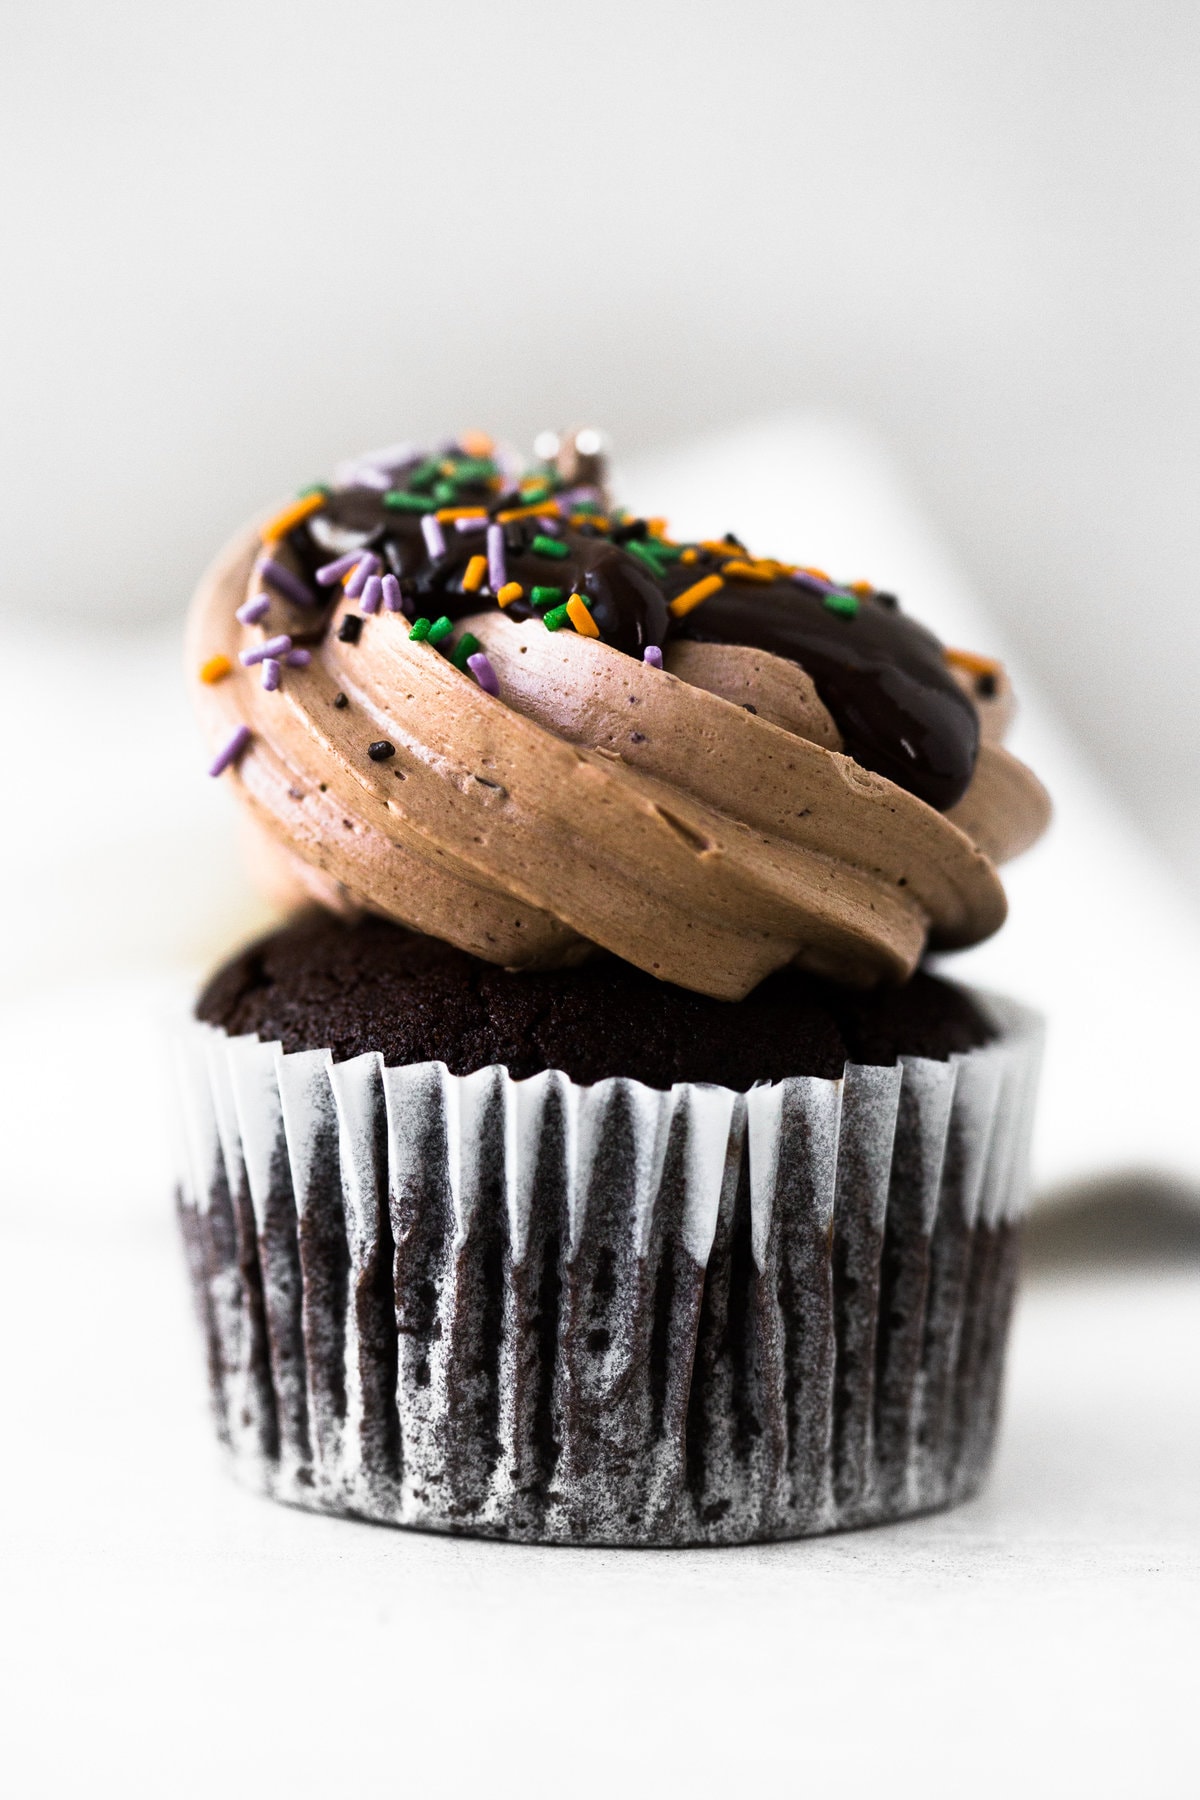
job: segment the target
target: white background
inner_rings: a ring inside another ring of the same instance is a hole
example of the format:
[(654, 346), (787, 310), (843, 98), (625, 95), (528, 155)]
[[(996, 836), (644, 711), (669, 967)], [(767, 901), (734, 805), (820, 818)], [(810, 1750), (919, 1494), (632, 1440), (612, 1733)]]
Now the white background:
[[(1200, 891), (1197, 238), (1200, 9), (1188, 3), (659, 5), (141, 4), (7, 8), (0, 74), (3, 567), (0, 571), (0, 749), (6, 781), (0, 920), (0, 1383), (9, 1466), (0, 1489), (0, 1785), (24, 1796), (495, 1794), (1030, 1796), (1190, 1797), (1200, 1785), (1193, 1717), (1200, 1621), (1200, 1257), (1189, 1215), (1144, 1208), (1116, 1262), (1093, 1254), (1105, 1209), (1038, 1222), (996, 1477), (981, 1500), (944, 1518), (811, 1544), (716, 1554), (547, 1553), (410, 1536), (286, 1513), (238, 1493), (216, 1469), (171, 1222), (160, 1024), (202, 968), (254, 922), (219, 784), (204, 784), (177, 673), (180, 612), (200, 565), (241, 518), (366, 444), (478, 424), (526, 441), (541, 424), (596, 419), (613, 432), (631, 484), (676, 510), (729, 491), (757, 548), (897, 570), (912, 608), (1017, 658), (1028, 752), (1056, 786), (1060, 832), (1013, 874), (1014, 922), (974, 967), (1047, 1006), (1055, 1023), (1040, 1152), (1044, 1183), (1140, 1167), (1197, 1185), (1191, 1014), (1197, 923), (1162, 864)], [(889, 444), (893, 464), (813, 409), (849, 414)], [(1097, 788), (1059, 728), (1065, 718), (1110, 787)], [(776, 469), (756, 499), (745, 473), (766, 446)], [(1129, 798), (1158, 855), (1112, 806)]]

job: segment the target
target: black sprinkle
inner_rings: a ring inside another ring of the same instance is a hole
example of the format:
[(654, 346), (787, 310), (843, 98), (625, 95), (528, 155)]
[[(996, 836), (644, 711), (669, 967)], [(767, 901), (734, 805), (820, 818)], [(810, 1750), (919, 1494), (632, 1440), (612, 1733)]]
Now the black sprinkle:
[(345, 709), (349, 706), (348, 698), (345, 693), (339, 691), (335, 696), (333, 702), (334, 707), (338, 709)]
[(752, 703), (743, 703), (743, 709), (752, 714), (757, 715), (757, 709)]
[(980, 698), (989, 699), (995, 698), (997, 691), (997, 684), (995, 676), (991, 673), (986, 672), (978, 675), (975, 680), (975, 692)]
[(875, 602), (889, 610), (896, 611), (899, 607), (899, 602), (896, 595), (887, 591), (877, 591), (873, 596)]
[(387, 740), (379, 740), (369, 744), (368, 755), (374, 762), (383, 762), (395, 755), (395, 746)]
[(337, 635), (339, 640), (351, 644), (357, 644), (360, 639), (364, 621), (360, 615), (347, 614), (343, 619)]

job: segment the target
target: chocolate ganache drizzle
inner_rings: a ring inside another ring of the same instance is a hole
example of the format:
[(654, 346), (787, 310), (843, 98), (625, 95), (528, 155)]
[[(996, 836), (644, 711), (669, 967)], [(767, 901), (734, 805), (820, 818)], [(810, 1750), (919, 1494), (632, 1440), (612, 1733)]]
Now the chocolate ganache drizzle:
[[(549, 629), (576, 629), (565, 609), (575, 596), (586, 606), (594, 637), (637, 659), (674, 638), (755, 648), (802, 666), (841, 733), (847, 754), (941, 812), (953, 807), (971, 783), (979, 746), (979, 716), (932, 634), (902, 612), (894, 596), (860, 584), (846, 589), (819, 572), (753, 557), (735, 537), (689, 544), (668, 541), (661, 522), (635, 518), (607, 505), (598, 456), (582, 457), (572, 442), (558, 465), (546, 463), (518, 482), (506, 478), (492, 455), (467, 455), (459, 444), (430, 457), (410, 456), (389, 466), (365, 465), (342, 488), (319, 491), (309, 512), (284, 537), (315, 602), (332, 598), (317, 571), (354, 551), (370, 551), (398, 581), (401, 609), (410, 621), (458, 620), (500, 605), (513, 621), (541, 618)], [(324, 629), (316, 621), (297, 641), (319, 641)], [(487, 579), (479, 579), (479, 558), (488, 558)]]

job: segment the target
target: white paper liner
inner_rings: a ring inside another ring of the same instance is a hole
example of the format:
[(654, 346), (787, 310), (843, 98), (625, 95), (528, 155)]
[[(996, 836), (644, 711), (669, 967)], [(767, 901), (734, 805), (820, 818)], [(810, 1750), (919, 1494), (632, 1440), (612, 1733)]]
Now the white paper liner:
[(994, 1436), (1041, 1036), (1038, 1019), (1007, 1001), (987, 1000), (1002, 1033), (996, 1043), (943, 1062), (910, 1058), (891, 1068), (847, 1064), (842, 1080), (795, 1078), (742, 1093), (682, 1083), (666, 1093), (620, 1077), (582, 1088), (554, 1071), (516, 1082), (499, 1066), (456, 1078), (439, 1062), (387, 1068), (376, 1053), (336, 1064), (328, 1050), (283, 1054), (280, 1045), (193, 1024), (177, 1044), (185, 1148), (179, 1212), (205, 1335), (218, 1429), (240, 1475), (280, 1500), (389, 1523), (549, 1542), (625, 1544), (731, 1543), (810, 1534), (901, 1517), (961, 1500), (983, 1479)]

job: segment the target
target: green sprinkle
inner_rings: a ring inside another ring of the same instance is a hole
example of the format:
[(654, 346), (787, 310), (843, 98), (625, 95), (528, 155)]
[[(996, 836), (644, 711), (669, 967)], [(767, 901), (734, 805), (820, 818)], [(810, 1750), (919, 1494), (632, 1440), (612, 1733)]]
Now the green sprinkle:
[(315, 483), (298, 490), (296, 499), (304, 499), (314, 495), (320, 495), (327, 498), (332, 490), (324, 484)]
[(646, 545), (653, 555), (661, 559), (671, 562), (679, 560), (683, 553), (682, 547), (668, 544), (656, 538), (648, 541)]
[(630, 539), (620, 547), (633, 555), (655, 576), (661, 577), (665, 572), (655, 552), (644, 540)]
[(569, 615), (566, 606), (562, 604), (544, 615), (544, 623), (548, 630), (556, 631), (568, 622)]
[(463, 484), (490, 480), (497, 472), (496, 464), (489, 458), (464, 458), (456, 461), (452, 478), (457, 484)]
[(859, 601), (853, 594), (839, 592), (833, 592), (824, 594), (823, 603), (826, 609), (838, 615), (849, 619), (855, 617), (859, 609)]
[(442, 456), (435, 455), (426, 459), (410, 476), (408, 484), (409, 490), (414, 493), (430, 487), (438, 474), (443, 460)]
[(536, 585), (531, 589), (530, 598), (532, 604), (539, 607), (549, 605), (562, 599), (563, 590), (560, 586), (550, 585)]
[(533, 538), (531, 547), (533, 551), (543, 556), (558, 559), (566, 559), (569, 554), (568, 546), (556, 539), (544, 534), (538, 534)]
[(430, 636), (431, 624), (427, 617), (419, 617), (413, 624), (408, 634), (410, 641), (424, 641)]
[(454, 482), (446, 479), (436, 481), (432, 489), (432, 498), (440, 505), (452, 505), (457, 496), (456, 489)]
[(527, 505), (538, 504), (550, 497), (554, 490), (554, 484), (550, 482), (544, 482), (521, 493), (521, 505)]
[(437, 503), (433, 499), (413, 493), (397, 490), (393, 490), (384, 494), (382, 503), (384, 507), (395, 511), (419, 513), (423, 514), (432, 511)]
[(461, 671), (465, 670), (467, 659), (482, 648), (480, 640), (472, 633), (466, 632), (459, 640), (453, 651), (451, 659), (455, 667)]
[(440, 642), (453, 632), (453, 622), (446, 616), (442, 614), (429, 628), (428, 635), (428, 641), (435, 644)]
[(571, 503), (571, 512), (583, 514), (594, 514), (599, 513), (601, 509), (598, 502), (590, 499), (580, 499)]

